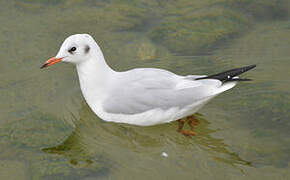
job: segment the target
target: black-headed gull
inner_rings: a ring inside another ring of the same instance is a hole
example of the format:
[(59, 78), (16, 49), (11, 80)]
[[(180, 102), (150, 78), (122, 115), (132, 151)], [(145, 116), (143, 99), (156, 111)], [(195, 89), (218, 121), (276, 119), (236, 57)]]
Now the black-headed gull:
[(75, 64), (79, 79), (81, 91), (86, 101), (95, 114), (106, 121), (131, 124), (143, 126), (149, 126), (179, 120), (179, 131), (185, 135), (195, 135), (196, 133), (191, 131), (183, 130), (184, 118), (188, 119), (192, 130), (194, 126), (198, 124), (192, 115), (211, 99), (217, 95), (235, 86), (238, 81), (245, 81), (250, 79), (242, 79), (236, 76), (255, 67), (255, 65), (235, 69), (209, 76), (201, 75), (196, 75), (180, 76), (163, 69), (149, 68), (140, 68), (122, 72), (117, 72), (108, 66), (100, 48), (93, 38), (87, 34), (76, 34), (69, 37), (65, 40), (56, 56), (48, 60), (41, 68), (43, 68), (59, 62), (69, 62)]

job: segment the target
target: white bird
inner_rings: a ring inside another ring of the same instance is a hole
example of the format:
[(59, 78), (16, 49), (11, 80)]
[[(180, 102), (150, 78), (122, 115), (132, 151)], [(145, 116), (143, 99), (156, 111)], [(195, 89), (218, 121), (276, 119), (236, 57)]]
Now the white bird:
[[(59, 62), (69, 62), (75, 64), (79, 79), (81, 91), (87, 103), (94, 113), (102, 119), (106, 121), (130, 124), (144, 126), (149, 126), (179, 120), (179, 132), (185, 135), (197, 135), (193, 130), (193, 126), (199, 124), (192, 115), (211, 99), (217, 95), (235, 86), (238, 81), (245, 81), (250, 79), (239, 79), (238, 75), (255, 67), (255, 65), (235, 69), (221, 73), (209, 76), (201, 75), (191, 75), (185, 76), (177, 75), (164, 69), (148, 68), (139, 68), (121, 72), (115, 71), (107, 65), (102, 52), (100, 48), (93, 38), (87, 34), (76, 34), (68, 37), (63, 43), (59, 51), (55, 57), (49, 59), (41, 68), (43, 68)], [(183, 130), (184, 118), (188, 118), (192, 131)]]

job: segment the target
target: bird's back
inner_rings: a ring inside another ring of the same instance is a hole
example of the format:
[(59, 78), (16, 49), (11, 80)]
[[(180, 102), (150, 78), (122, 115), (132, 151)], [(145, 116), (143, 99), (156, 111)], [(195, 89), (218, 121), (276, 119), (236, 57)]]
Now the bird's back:
[(114, 87), (110, 88), (109, 95), (103, 102), (103, 107), (107, 112), (117, 114), (136, 114), (155, 109), (161, 109), (165, 111), (174, 108), (182, 109), (206, 98), (216, 95), (216, 91), (220, 88), (222, 83), (218, 80), (210, 79), (200, 80), (196, 81), (188, 76), (180, 76), (165, 70), (151, 68), (137, 69), (124, 72), (118, 76), (114, 83)]

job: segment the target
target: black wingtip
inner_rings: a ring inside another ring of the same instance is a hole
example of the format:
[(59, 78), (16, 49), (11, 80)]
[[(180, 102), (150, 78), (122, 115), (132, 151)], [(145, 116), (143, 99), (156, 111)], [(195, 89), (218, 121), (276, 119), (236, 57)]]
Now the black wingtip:
[(256, 67), (256, 65), (249, 65), (251, 66), (247, 66), (239, 68), (232, 69), (224, 72), (212, 75), (206, 76), (207, 77), (198, 78), (195, 80), (210, 79), (217, 79), (223, 82), (232, 81), (250, 81), (250, 79), (246, 79), (236, 78), (235, 77), (252, 69)]
[(241, 68), (243, 71), (244, 72), (248, 71), (256, 67), (255, 63), (254, 65), (252, 65)]

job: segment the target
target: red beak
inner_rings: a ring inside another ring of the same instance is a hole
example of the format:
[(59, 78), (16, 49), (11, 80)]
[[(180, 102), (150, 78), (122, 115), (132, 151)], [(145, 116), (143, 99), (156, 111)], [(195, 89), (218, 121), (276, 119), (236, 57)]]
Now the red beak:
[(54, 64), (61, 62), (63, 58), (57, 58), (53, 57), (51, 58), (44, 63), (46, 64), (44, 64), (40, 67), (41, 69)]

